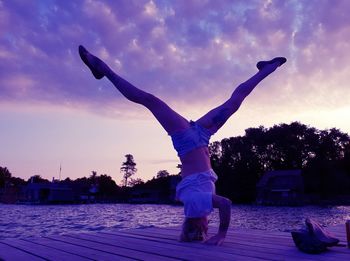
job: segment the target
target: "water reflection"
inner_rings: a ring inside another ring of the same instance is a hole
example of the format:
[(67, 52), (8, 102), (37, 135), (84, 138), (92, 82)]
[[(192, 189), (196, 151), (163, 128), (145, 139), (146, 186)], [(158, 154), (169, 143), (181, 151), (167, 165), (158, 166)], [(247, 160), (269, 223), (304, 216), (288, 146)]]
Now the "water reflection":
[[(94, 205), (31, 206), (19, 205), (0, 205), (0, 238), (26, 237), (92, 231), (105, 231), (113, 229), (141, 228), (153, 226), (159, 227), (174, 226), (181, 225), (183, 218), (183, 209), (179, 206), (157, 205), (102, 204), (96, 204)], [(350, 219), (350, 206), (322, 207), (317, 207), (313, 206), (305, 207), (272, 207), (250, 206), (233, 206), (231, 226), (246, 228), (287, 231), (297, 228), (301, 226), (305, 217), (310, 217), (327, 226), (345, 223), (345, 220)], [(210, 217), (211, 224), (218, 225), (219, 220), (217, 210)]]

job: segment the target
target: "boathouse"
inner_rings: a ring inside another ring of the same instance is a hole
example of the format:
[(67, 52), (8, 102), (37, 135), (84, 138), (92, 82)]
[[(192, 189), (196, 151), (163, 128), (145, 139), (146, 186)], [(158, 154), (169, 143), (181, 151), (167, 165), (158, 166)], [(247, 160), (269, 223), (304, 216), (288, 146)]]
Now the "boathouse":
[(301, 170), (280, 170), (276, 171), (270, 171), (265, 173), (260, 180), (257, 185), (257, 194), (256, 203), (264, 205), (302, 205), (304, 202), (304, 185), (303, 178), (301, 174)]

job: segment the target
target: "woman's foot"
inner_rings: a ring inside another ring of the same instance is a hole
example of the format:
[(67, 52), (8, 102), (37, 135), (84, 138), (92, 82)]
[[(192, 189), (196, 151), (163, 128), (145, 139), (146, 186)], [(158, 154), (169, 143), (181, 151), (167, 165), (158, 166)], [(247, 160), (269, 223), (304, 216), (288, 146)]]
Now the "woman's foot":
[(80, 45), (79, 48), (79, 54), (84, 63), (87, 65), (96, 79), (100, 79), (104, 77), (105, 74), (103, 72), (103, 65), (104, 67), (105, 63), (95, 56), (89, 53), (84, 47)]
[(286, 62), (288, 60), (284, 57), (277, 57), (269, 61), (259, 61), (256, 65), (256, 66), (259, 70), (259, 71), (266, 67), (266, 66), (271, 65), (275, 65), (276, 67), (276, 68), (280, 66)]

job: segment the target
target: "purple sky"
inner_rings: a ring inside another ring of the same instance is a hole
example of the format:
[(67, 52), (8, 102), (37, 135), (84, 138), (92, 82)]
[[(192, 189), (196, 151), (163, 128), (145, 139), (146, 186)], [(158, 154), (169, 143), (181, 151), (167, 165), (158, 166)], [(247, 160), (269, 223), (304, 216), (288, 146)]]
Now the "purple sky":
[(348, 82), (350, 67), (350, 25), (349, 21), (350, 1), (342, 0), (274, 1), (270, 0), (212, 1), (197, 0), (157, 1), (79, 1), (0, 1), (0, 166), (7, 166), (14, 176), (25, 178), (38, 174), (46, 178), (58, 177), (59, 167), (62, 163), (62, 178), (88, 176), (92, 170), (110, 175), (119, 183), (121, 179), (119, 169), (126, 153), (133, 153), (139, 170), (135, 177), (147, 180), (163, 169), (176, 174), (178, 161), (168, 136), (156, 123), (148, 111), (125, 100), (111, 85), (107, 80), (96, 81), (82, 63), (77, 52), (78, 45), (82, 44), (102, 58), (121, 75), (139, 87), (153, 93), (163, 99), (177, 111), (190, 119), (196, 119), (229, 97), (234, 87), (256, 72), (255, 63), (262, 59), (270, 59), (276, 56), (287, 56), (288, 62), (262, 83), (247, 100), (236, 115), (213, 137), (212, 141), (243, 134), (246, 128), (298, 121), (321, 129), (335, 127), (350, 133), (350, 90)]

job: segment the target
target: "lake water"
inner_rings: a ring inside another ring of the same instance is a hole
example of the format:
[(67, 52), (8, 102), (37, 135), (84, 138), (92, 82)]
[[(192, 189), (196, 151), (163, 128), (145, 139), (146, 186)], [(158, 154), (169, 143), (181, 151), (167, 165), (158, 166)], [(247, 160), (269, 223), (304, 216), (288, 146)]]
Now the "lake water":
[[(181, 225), (183, 218), (183, 210), (182, 206), (154, 205), (106, 204), (74, 205), (41, 205), (37, 206), (25, 205), (6, 205), (0, 204), (0, 239), (9, 238), (28, 237), (80, 232), (99, 231), (106, 231), (114, 229), (143, 228), (154, 226), (159, 227), (176, 226)], [(237, 227), (270, 230), (289, 231), (302, 226), (305, 217), (312, 217), (323, 225), (328, 225), (344, 224), (346, 220), (350, 219), (350, 206), (316, 207), (317, 206), (297, 207), (269, 207), (241, 205), (232, 207), (232, 213), (231, 226)], [(210, 224), (218, 225), (218, 212), (214, 211), (210, 216)]]

